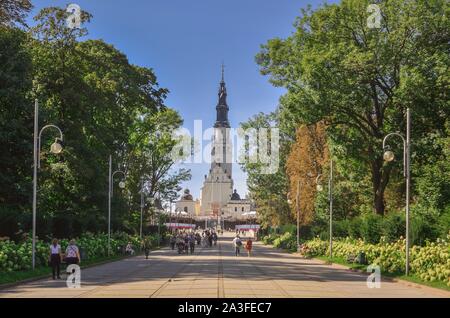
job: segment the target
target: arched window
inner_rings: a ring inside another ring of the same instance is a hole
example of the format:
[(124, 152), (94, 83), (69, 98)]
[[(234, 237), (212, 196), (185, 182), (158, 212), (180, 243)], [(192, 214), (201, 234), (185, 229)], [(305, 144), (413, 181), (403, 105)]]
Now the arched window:
[(241, 211), (244, 212), (244, 207), (243, 208), (242, 206)]
[(188, 212), (188, 207), (185, 206), (184, 208), (184, 212)]
[(237, 212), (237, 207), (235, 207), (235, 212)]

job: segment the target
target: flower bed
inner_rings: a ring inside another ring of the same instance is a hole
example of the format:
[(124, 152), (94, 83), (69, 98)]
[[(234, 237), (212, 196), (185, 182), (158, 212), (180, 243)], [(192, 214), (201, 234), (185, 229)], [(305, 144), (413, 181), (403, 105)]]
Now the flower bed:
[[(31, 269), (32, 245), (31, 239), (21, 243), (17, 243), (8, 240), (4, 241), (0, 241), (0, 272), (8, 272), (26, 270)], [(84, 258), (89, 259), (104, 257), (108, 255), (108, 236), (104, 234), (97, 235), (87, 234), (76, 240), (77, 246), (85, 253)], [(134, 248), (139, 250), (141, 245), (139, 238), (122, 233), (118, 233), (111, 236), (111, 255), (119, 255), (123, 252), (123, 248), (130, 241)], [(46, 266), (49, 253), (49, 242), (45, 242), (38, 240), (36, 243), (36, 266)], [(64, 252), (68, 244), (68, 239), (63, 239), (59, 242)]]
[[(396, 242), (388, 243), (383, 237), (378, 244), (369, 244), (360, 239), (345, 238), (333, 240), (333, 252), (334, 256), (346, 259), (350, 255), (356, 255), (361, 252), (365, 252), (368, 263), (380, 266), (382, 272), (395, 273), (399, 273), (403, 271), (405, 267), (405, 259), (406, 253), (405, 251), (406, 241), (402, 238)], [(427, 242), (425, 246), (414, 246), (410, 248), (410, 272), (415, 274), (425, 281), (441, 281), (450, 286), (450, 252), (449, 235), (446, 240), (439, 239), (435, 242)], [(305, 256), (313, 257), (316, 256), (325, 256), (329, 255), (329, 242), (316, 238), (306, 242), (302, 246), (302, 250)]]

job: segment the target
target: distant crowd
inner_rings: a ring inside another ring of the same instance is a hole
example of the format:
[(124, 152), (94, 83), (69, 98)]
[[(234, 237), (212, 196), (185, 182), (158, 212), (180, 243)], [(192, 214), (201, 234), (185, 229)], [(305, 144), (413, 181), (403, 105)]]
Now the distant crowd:
[(179, 254), (193, 254), (195, 250), (196, 245), (203, 247), (211, 247), (217, 245), (218, 235), (216, 231), (212, 229), (207, 229), (201, 232), (197, 231), (196, 232), (190, 231), (178, 231), (170, 237), (170, 246), (173, 251), (176, 247)]

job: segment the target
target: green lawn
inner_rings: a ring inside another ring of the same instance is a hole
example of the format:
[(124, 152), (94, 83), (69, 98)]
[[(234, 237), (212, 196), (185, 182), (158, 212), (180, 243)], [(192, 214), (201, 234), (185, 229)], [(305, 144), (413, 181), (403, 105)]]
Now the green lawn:
[[(52, 274), (51, 268), (46, 266), (47, 267), (39, 267), (34, 270), (20, 271), (16, 272), (4, 273), (0, 273), (0, 287), (5, 284), (14, 283), (33, 278), (45, 278)], [(115, 256), (96, 258), (81, 261), (80, 267), (83, 268), (119, 260), (126, 258), (129, 256), (119, 255), (120, 256)]]
[[(412, 274), (405, 276), (404, 273), (394, 273), (382, 272), (382, 275), (385, 277), (395, 278), (431, 287), (438, 288), (445, 290), (450, 291), (450, 287), (446, 285), (446, 283), (440, 281), (428, 282), (430, 281), (425, 281), (416, 276)], [(367, 265), (356, 264), (354, 263), (349, 263), (344, 259), (336, 257), (333, 257), (331, 262), (334, 263), (346, 266), (352, 269), (366, 271)], [(317, 256), (313, 257), (324, 261), (330, 262), (330, 258), (326, 256)]]

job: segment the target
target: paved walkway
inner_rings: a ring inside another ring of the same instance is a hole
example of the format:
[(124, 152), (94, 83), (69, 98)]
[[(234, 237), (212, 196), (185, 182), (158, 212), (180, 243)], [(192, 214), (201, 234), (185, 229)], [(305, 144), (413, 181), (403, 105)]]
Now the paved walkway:
[(426, 287), (419, 287), (405, 283), (382, 281), (380, 289), (369, 289), (366, 285), (366, 276), (360, 273), (352, 272), (341, 267), (325, 265), (318, 261), (305, 259), (265, 246), (258, 242), (254, 244), (254, 256), (250, 257), (245, 256), (235, 257), (232, 248), (230, 235), (225, 235), (216, 247), (199, 249), (192, 255), (180, 255), (167, 248), (151, 253), (149, 260), (139, 256), (82, 270), (82, 284), (80, 289), (70, 289), (66, 287), (65, 281), (41, 280), (6, 289), (0, 290), (0, 297), (167, 297), (215, 297), (251, 298), (258, 297), (427, 297), (450, 297), (449, 292)]

